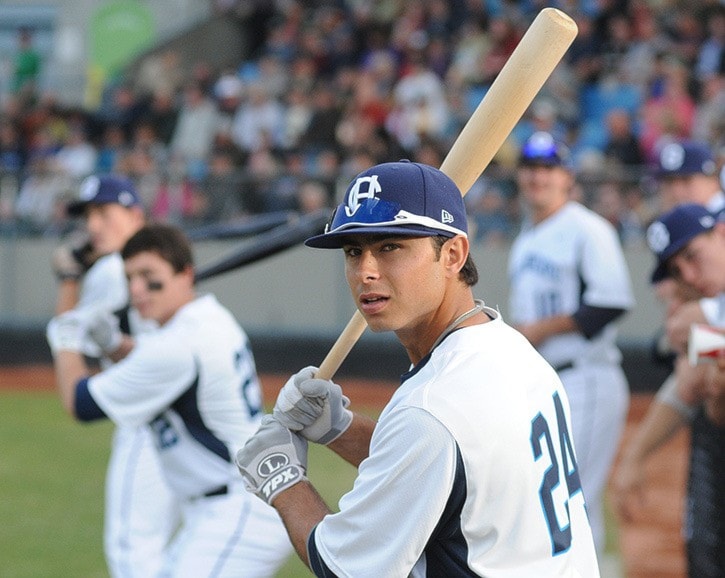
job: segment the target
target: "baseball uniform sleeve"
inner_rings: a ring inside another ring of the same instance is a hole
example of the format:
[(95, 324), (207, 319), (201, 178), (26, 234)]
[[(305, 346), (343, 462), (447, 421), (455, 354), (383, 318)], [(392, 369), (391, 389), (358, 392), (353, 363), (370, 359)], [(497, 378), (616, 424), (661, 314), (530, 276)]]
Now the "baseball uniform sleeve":
[(165, 340), (156, 334), (141, 339), (128, 357), (88, 380), (88, 390), (93, 399), (106, 415), (116, 423), (135, 426), (147, 423), (165, 409), (187, 389), (193, 384), (198, 372), (193, 352), (184, 343), (183, 339)]
[(340, 512), (325, 517), (317, 526), (308, 541), (308, 552), (313, 570), (318, 576), (407, 576), (418, 560), (445, 512), (457, 475), (463, 475), (457, 468), (458, 447), (450, 432), (433, 416), (419, 408), (404, 407), (396, 410), (379, 423), (373, 436), (369, 457), (361, 463), (353, 489), (340, 500)]
[(125, 276), (122, 258), (117, 252), (99, 258), (89, 270), (84, 277), (78, 308), (104, 306), (111, 310), (116, 310), (125, 306), (128, 300), (127, 283)]
[(634, 300), (627, 266), (619, 241), (613, 228), (604, 223), (592, 221), (590, 230), (583, 245), (580, 262), (582, 279), (584, 286), (582, 302), (590, 306), (620, 309), (630, 309), (634, 304)]

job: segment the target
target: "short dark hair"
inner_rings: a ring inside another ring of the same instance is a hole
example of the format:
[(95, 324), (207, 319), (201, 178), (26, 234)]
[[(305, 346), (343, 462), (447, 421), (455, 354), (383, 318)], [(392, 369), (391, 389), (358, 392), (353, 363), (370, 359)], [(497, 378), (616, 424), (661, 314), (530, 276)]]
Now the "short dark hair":
[(143, 227), (132, 236), (126, 243), (121, 252), (122, 259), (126, 260), (143, 252), (152, 252), (157, 254), (171, 265), (174, 271), (178, 273), (193, 265), (193, 255), (190, 243), (183, 231), (173, 226), (162, 224), (150, 224)]
[[(472, 257), (469, 253), (465, 262), (459, 273), (459, 279), (469, 286), (474, 286), (479, 281), (479, 275), (474, 261)], [(451, 238), (443, 235), (431, 236), (436, 255), (436, 259), (440, 258), (441, 251), (443, 244)]]

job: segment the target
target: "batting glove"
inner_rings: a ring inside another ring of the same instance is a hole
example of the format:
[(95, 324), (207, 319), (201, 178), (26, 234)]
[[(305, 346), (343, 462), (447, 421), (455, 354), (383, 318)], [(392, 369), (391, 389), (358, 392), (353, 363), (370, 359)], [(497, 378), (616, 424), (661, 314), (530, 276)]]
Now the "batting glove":
[(120, 329), (120, 321), (117, 315), (107, 310), (100, 309), (94, 313), (89, 321), (87, 329), (89, 338), (98, 345), (98, 346), (104, 353), (108, 354), (116, 351), (122, 343), (123, 335)]
[(310, 441), (322, 444), (329, 444), (345, 432), (352, 422), (353, 414), (348, 409), (350, 402), (342, 393), (341, 387), (332, 381), (313, 378), (319, 368), (308, 366), (291, 377), (279, 393), (273, 411), (274, 418), (290, 430), (299, 432), (301, 436)]
[(87, 332), (87, 316), (76, 311), (69, 311), (51, 319), (46, 329), (46, 337), (52, 353), (55, 356), (59, 351), (64, 350), (79, 352), (83, 351), (83, 345)]
[(88, 269), (93, 264), (94, 258), (92, 247), (88, 241), (86, 235), (77, 235), (70, 241), (59, 246), (53, 251), (51, 262), (56, 277), (60, 280), (78, 280)]
[(270, 414), (262, 418), (262, 424), (255, 434), (249, 438), (243, 448), (239, 450), (236, 456), (236, 464), (245, 482), (246, 489), (271, 505), (278, 494), (299, 482), (307, 479), (305, 475), (307, 466), (307, 441), (280, 424)]

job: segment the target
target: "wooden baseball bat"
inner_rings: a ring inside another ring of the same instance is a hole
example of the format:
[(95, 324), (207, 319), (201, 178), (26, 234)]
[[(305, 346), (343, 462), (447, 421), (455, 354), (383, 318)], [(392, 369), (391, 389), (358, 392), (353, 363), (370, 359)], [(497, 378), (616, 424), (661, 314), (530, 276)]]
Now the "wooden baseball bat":
[[(569, 16), (554, 8), (544, 8), (537, 16), (502, 69), (460, 133), (439, 169), (454, 181), (464, 196), (481, 174), (522, 116), (577, 35), (577, 26)], [(331, 379), (367, 326), (365, 319), (357, 310), (321, 364), (316, 376), (323, 379)]]

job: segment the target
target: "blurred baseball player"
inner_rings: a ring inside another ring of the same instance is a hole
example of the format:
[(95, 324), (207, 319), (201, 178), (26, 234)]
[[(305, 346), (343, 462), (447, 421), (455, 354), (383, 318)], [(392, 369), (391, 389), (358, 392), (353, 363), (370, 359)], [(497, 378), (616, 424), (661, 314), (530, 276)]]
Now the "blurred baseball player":
[[(663, 213), (681, 204), (690, 203), (700, 204), (713, 214), (718, 214), (725, 210), (725, 194), (721, 191), (717, 164), (708, 144), (692, 141), (676, 142), (666, 144), (660, 152), (655, 174), (658, 184), (658, 197), (663, 208)], [(681, 283), (669, 277), (658, 280), (655, 284), (655, 290), (658, 296), (665, 304), (667, 309), (666, 332), (667, 339), (659, 342), (659, 353), (667, 354), (680, 349), (686, 340), (692, 323), (707, 323), (713, 325), (725, 325), (725, 311), (718, 297), (703, 297)]]
[[(404, 161), (374, 166), (354, 178), (324, 234), (306, 240), (308, 246), (344, 250), (346, 276), (354, 301), (373, 331), (394, 331), (408, 353), (412, 365), (377, 422), (348, 410), (339, 385), (313, 377), (317, 369), (309, 366), (290, 378), (279, 394), (273, 413), (237, 455), (237, 464), (251, 491), (279, 510), (298, 553), (317, 576), (599, 576), (572, 443), (567, 395), (555, 372), (519, 333), (504, 323), (498, 312), (473, 299), (472, 289), (479, 275), (469, 255), (466, 215), (460, 191), (446, 175), (427, 165)], [(352, 490), (339, 501), (340, 512), (332, 514), (305, 476), (307, 441), (323, 443), (359, 469)]]
[[(661, 357), (673, 364), (673, 372), (661, 386), (632, 438), (622, 449), (620, 461), (612, 479), (614, 503), (620, 516), (626, 521), (633, 519), (644, 501), (646, 481), (646, 463), (649, 457), (669, 440), (682, 427), (692, 422), (699, 408), (699, 400), (688, 391), (689, 376), (688, 363), (684, 357), (691, 324), (702, 323), (718, 327), (725, 327), (725, 296), (711, 292), (703, 294), (701, 290), (668, 273), (665, 267), (659, 267), (651, 279), (656, 293), (666, 307), (664, 338), (657, 338), (657, 350)], [(716, 217), (721, 218), (725, 204), (725, 196), (721, 190), (716, 164), (710, 148), (704, 143), (685, 141), (669, 143), (661, 149), (655, 173), (663, 206), (670, 208), (667, 213), (682, 218), (677, 207), (694, 203), (702, 206)], [(663, 240), (671, 237), (665, 226), (661, 222), (648, 228), (648, 243), (655, 254), (661, 254)], [(717, 274), (719, 266), (716, 262), (708, 267), (710, 274)], [(692, 485), (697, 486), (696, 474), (692, 474)]]
[[(182, 232), (166, 225), (149, 225), (136, 232), (121, 250), (132, 304), (143, 318), (154, 320), (160, 328), (140, 335), (136, 340), (123, 336), (106, 315), (72, 312), (53, 318), (48, 327), (48, 339), (53, 352), (57, 386), (64, 408), (81, 422), (107, 418), (129, 427), (146, 427), (150, 430), (165, 478), (182, 513), (180, 528), (165, 549), (162, 569), (154, 576), (193, 577), (272, 577), (291, 552), (291, 546), (277, 513), (245, 492), (231, 457), (261, 422), (261, 392), (247, 336), (230, 313), (211, 295), (196, 296), (191, 248)], [(101, 372), (90, 377), (82, 352), (83, 342), (90, 335), (113, 355), (126, 357)]]
[(558, 373), (566, 389), (571, 408), (574, 442), (577, 452), (581, 480), (597, 551), (603, 552), (604, 538), (603, 494), (624, 426), (629, 403), (629, 388), (621, 364), (621, 354), (616, 345), (615, 321), (634, 305), (629, 275), (617, 233), (608, 221), (568, 197), (574, 178), (567, 149), (548, 133), (536, 132), (528, 140), (521, 149), (517, 178), (520, 193), (527, 211), (527, 219), (512, 246), (509, 258), (511, 324), (523, 333)]
[[(626, 520), (632, 517), (644, 495), (644, 466), (648, 457), (684, 425), (691, 425), (690, 443), (691, 447), (683, 534), (686, 542), (688, 574), (691, 578), (713, 578), (725, 576), (725, 448), (725, 422), (723, 418), (723, 397), (717, 393), (717, 375), (710, 376), (713, 391), (709, 391), (705, 367), (690, 365), (686, 358), (686, 342), (680, 346), (674, 377), (663, 385), (632, 442), (626, 446), (614, 481), (618, 509)], [(708, 298), (723, 297), (725, 293), (725, 223), (721, 222), (702, 205), (689, 203), (679, 205), (658, 218), (648, 229), (648, 242), (658, 261), (651, 277), (653, 284), (672, 278)]]
[[(78, 246), (62, 245), (54, 252), (53, 265), (60, 284), (55, 312), (102, 310), (109, 312), (123, 312), (121, 324), (126, 332), (138, 333), (153, 327), (154, 323), (142, 320), (128, 306), (128, 292), (120, 250), (128, 239), (144, 225), (144, 212), (132, 181), (119, 175), (90, 176), (82, 182), (78, 199), (68, 205), (70, 216), (81, 216), (85, 223), (88, 242)], [(171, 494), (164, 480), (146, 428), (119, 425), (114, 430), (105, 488), (104, 548), (110, 574), (114, 577), (152, 577), (159, 571), (163, 552), (178, 522), (178, 512), (174, 511)], [(94, 357), (105, 357), (92, 340), (84, 343), (84, 353)], [(100, 362), (107, 368), (112, 361), (106, 357)]]

